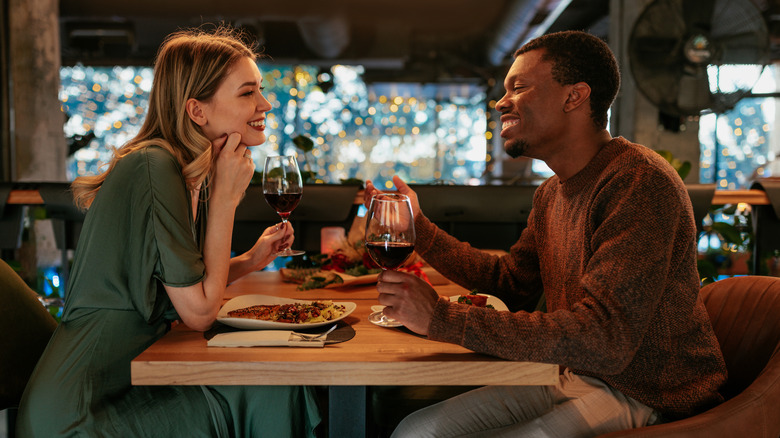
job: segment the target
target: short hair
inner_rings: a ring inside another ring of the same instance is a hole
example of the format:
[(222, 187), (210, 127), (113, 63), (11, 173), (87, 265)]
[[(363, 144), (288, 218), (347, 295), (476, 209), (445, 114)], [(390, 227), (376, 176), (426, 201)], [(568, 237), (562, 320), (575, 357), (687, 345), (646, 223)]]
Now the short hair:
[(620, 74), (617, 62), (611, 49), (602, 39), (581, 31), (562, 31), (541, 36), (530, 41), (515, 52), (514, 56), (535, 50), (543, 50), (542, 60), (552, 63), (551, 71), (553, 79), (561, 85), (571, 85), (580, 82), (586, 82), (591, 88), (590, 104), (592, 119), (597, 128), (607, 128), (607, 113), (615, 98), (620, 86)]

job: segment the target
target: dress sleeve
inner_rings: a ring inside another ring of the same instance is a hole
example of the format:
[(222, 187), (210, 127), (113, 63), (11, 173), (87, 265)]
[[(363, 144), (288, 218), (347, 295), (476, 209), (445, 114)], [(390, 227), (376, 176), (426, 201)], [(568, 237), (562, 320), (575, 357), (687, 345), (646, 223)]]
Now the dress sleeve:
[(205, 274), (205, 267), (192, 215), (191, 200), (179, 165), (172, 155), (159, 148), (150, 148), (147, 154), (151, 202), (151, 229), (158, 254), (158, 260), (154, 275), (165, 285), (179, 287), (187, 286), (201, 282)]

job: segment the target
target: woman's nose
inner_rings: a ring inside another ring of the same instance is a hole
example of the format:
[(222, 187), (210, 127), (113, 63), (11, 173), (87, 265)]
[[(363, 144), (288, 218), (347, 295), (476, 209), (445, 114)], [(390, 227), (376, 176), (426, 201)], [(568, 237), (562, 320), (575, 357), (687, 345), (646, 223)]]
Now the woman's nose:
[(259, 93), (258, 109), (262, 111), (267, 111), (271, 109), (271, 105), (269, 101), (266, 99), (264, 95), (260, 94)]

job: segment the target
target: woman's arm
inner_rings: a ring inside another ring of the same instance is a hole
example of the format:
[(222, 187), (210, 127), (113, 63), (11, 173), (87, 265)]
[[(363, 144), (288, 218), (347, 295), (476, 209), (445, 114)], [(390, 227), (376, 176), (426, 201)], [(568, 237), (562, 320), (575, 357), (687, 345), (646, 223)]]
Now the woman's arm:
[(290, 246), (294, 239), (294, 231), (292, 225), (288, 222), (286, 226), (282, 223), (266, 228), (260, 237), (250, 250), (238, 256), (234, 257), (230, 260), (230, 269), (228, 277), (228, 283), (231, 283), (237, 279), (249, 273), (262, 269), (273, 261), (276, 257), (276, 253)]
[(211, 327), (222, 304), (224, 294), (231, 268), (230, 256), (233, 224), (236, 209), (253, 175), (255, 166), (252, 160), (243, 155), (247, 149), (240, 141), (240, 135), (233, 133), (222, 141), (222, 147), (215, 143), (214, 149), (218, 150), (212, 186), (206, 233), (203, 252), (203, 259), (205, 266), (205, 276), (203, 281), (195, 285), (184, 287), (165, 286), (172, 303), (183, 322), (189, 327), (195, 330), (206, 330)]

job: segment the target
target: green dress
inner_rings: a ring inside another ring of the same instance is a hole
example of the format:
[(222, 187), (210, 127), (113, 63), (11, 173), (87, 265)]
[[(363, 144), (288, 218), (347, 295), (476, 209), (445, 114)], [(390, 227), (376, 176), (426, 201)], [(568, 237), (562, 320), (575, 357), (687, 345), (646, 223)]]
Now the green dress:
[(199, 201), (198, 222), (193, 219), (191, 200), (179, 165), (170, 153), (159, 147), (150, 147), (132, 153), (120, 160), (104, 182), (85, 219), (68, 286), (63, 317), (36, 368), (24, 394), (18, 414), (17, 432), (20, 437), (99, 436), (143, 437), (314, 436), (313, 430), (320, 420), (313, 389), (304, 387), (258, 386), (131, 386), (130, 361), (167, 332), (177, 316), (163, 286), (187, 286), (200, 282), (206, 273), (201, 253), (208, 203)]

